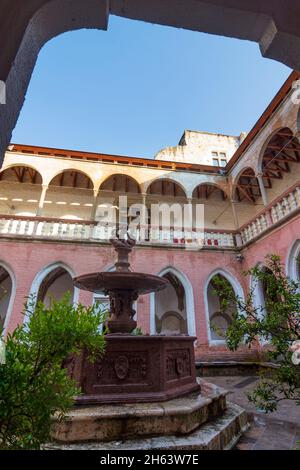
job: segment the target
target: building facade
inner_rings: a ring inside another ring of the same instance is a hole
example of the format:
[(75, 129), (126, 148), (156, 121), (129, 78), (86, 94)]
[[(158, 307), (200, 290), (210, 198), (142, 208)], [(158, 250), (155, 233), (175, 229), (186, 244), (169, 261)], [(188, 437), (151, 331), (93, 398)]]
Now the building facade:
[[(107, 304), (107, 300), (73, 288), (72, 277), (86, 273), (113, 269), (115, 255), (108, 242), (112, 227), (102, 220), (108, 208), (115, 208), (118, 214), (120, 196), (127, 198), (128, 206), (150, 208), (146, 218), (151, 228), (146, 237), (141, 237), (141, 225), (137, 230), (137, 246), (131, 257), (132, 270), (165, 276), (169, 281), (169, 287), (160, 293), (141, 297), (136, 307), (138, 324), (144, 333), (157, 334), (182, 333), (196, 336), (195, 348), (197, 357), (202, 360), (249, 359), (258, 358), (264, 346), (258, 343), (251, 351), (242, 346), (234, 355), (228, 351), (219, 329), (226, 331), (231, 319), (220, 312), (220, 304), (214, 289), (214, 276), (223, 276), (238, 295), (245, 296), (251, 286), (242, 272), (255, 265), (263, 265), (266, 253), (279, 253), (288, 274), (297, 280), (300, 274), (297, 260), (300, 250), (300, 180), (299, 105), (293, 97), (295, 80), (300, 78), (294, 71), (249, 134), (242, 133), (238, 138), (186, 130), (177, 147), (163, 149), (153, 159), (147, 159), (11, 144), (6, 153), (0, 176), (0, 322), (6, 332), (11, 331), (24, 319), (22, 312), (25, 298), (30, 294), (47, 303), (69, 291), (74, 302)], [(172, 206), (176, 203), (180, 206), (204, 206), (204, 232), (202, 236), (202, 246), (195, 246), (194, 239), (197, 231), (192, 223), (188, 233), (176, 219), (171, 221), (171, 229), (167, 230), (162, 223), (153, 223), (151, 208), (153, 204)], [(264, 304), (264, 287), (257, 285), (255, 289), (255, 300), (260, 306)], [(129, 223), (133, 214), (127, 212), (126, 217)]]

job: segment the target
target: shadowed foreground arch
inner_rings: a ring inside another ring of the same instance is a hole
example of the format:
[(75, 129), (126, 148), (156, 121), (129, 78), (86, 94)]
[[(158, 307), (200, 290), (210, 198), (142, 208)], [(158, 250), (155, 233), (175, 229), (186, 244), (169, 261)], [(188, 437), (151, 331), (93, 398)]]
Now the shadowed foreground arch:
[(243, 0), (242, 5), (240, 0), (220, 0), (216, 3), (209, 0), (195, 1), (166, 0), (163, 2), (159, 0), (91, 0), (26, 0), (0, 0), (1, 21), (0, 26), (0, 43), (6, 45), (2, 49), (0, 57), (0, 78), (6, 85), (7, 104), (0, 107), (0, 152), (1, 158), (9, 142), (18, 117), (38, 54), (43, 45), (52, 38), (64, 32), (85, 28), (107, 29), (109, 14), (152, 23), (177, 27), (258, 42), (263, 55), (280, 61), (294, 69), (300, 69), (300, 35), (298, 21), (300, 14), (300, 5), (298, 0), (276, 1)]

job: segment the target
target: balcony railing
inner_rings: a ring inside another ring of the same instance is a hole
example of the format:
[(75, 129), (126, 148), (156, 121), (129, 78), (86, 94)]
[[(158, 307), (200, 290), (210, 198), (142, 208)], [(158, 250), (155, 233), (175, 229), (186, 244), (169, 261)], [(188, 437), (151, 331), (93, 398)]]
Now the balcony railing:
[[(85, 221), (54, 219), (37, 217), (14, 216), (0, 215), (0, 237), (17, 238), (44, 239), (51, 240), (92, 242), (107, 243), (113, 233), (114, 227), (111, 225), (105, 225), (92, 221)], [(236, 246), (236, 241), (234, 231), (225, 231), (205, 230), (205, 233), (196, 230), (184, 231), (173, 228), (169, 230), (158, 227), (151, 226), (145, 238), (144, 235), (145, 228), (137, 228), (135, 236), (139, 244), (154, 245), (167, 245), (177, 247), (184, 247), (199, 248), (202, 246), (216, 248), (232, 248)]]
[[(150, 226), (146, 239), (143, 235), (145, 228), (138, 228), (135, 234), (139, 245), (166, 245), (174, 247), (196, 248), (207, 247), (216, 249), (231, 248), (247, 244), (277, 224), (300, 211), (300, 185), (295, 185), (274, 201), (238, 231), (228, 230), (217, 230), (207, 229), (203, 232), (197, 232), (196, 230), (184, 231), (173, 228), (166, 230), (161, 227)], [(107, 243), (115, 227), (93, 221), (71, 220), (52, 218), (0, 215), (0, 237), (13, 238), (45, 239), (50, 240), (73, 241)]]
[(249, 242), (279, 222), (292, 215), (300, 209), (300, 185), (295, 185), (274, 201), (261, 212), (250, 222), (244, 225), (241, 229), (241, 235), (242, 243), (244, 244)]

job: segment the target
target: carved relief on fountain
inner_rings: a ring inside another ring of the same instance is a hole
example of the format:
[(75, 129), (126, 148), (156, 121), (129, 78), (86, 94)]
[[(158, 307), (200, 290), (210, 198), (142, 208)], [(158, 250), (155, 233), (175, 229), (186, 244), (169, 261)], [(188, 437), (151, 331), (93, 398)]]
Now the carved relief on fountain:
[(191, 361), (190, 352), (187, 348), (186, 350), (175, 350), (169, 351), (166, 360), (166, 364), (167, 380), (173, 380), (179, 377), (182, 378), (186, 377), (191, 376)]
[(125, 353), (120, 353), (116, 352), (108, 357), (104, 357), (97, 365), (97, 370), (96, 375), (97, 381), (103, 385), (107, 385), (116, 383), (116, 379), (124, 383), (130, 383), (134, 380), (136, 382), (144, 382), (148, 372), (148, 355), (146, 351), (137, 354), (134, 352), (128, 351)]

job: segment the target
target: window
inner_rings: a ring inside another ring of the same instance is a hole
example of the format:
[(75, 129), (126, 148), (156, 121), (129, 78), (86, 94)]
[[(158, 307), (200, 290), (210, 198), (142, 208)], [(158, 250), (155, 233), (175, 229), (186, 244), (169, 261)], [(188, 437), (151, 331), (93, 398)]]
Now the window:
[(217, 152), (213, 151), (212, 154), (212, 162), (213, 166), (224, 167), (226, 166), (227, 162), (227, 158), (226, 153), (222, 152)]

